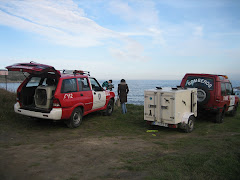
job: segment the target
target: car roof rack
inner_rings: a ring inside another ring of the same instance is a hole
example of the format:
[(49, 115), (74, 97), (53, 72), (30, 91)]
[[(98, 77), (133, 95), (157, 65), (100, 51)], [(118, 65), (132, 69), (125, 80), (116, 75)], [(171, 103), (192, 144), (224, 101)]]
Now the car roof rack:
[(89, 71), (75, 70), (73, 72), (74, 75), (78, 74), (82, 75), (86, 75), (90, 76), (90, 72)]
[(78, 74), (82, 75), (86, 75), (90, 76), (90, 72), (89, 71), (75, 70), (68, 70), (65, 69), (61, 70), (61, 73), (64, 74), (73, 74), (74, 76)]

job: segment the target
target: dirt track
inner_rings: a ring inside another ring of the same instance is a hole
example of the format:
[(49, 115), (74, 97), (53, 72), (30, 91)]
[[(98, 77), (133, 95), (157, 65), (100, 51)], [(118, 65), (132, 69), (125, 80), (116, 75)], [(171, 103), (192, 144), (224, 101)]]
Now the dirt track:
[(36, 143), (28, 145), (18, 145), (7, 148), (1, 148), (1, 174), (3, 179), (80, 179), (98, 179), (102, 178), (111, 179), (116, 179), (120, 178), (127, 179), (140, 179), (144, 172), (135, 173), (123, 170), (118, 170), (118, 168), (122, 166), (121, 158), (121, 154), (136, 152), (141, 152), (148, 151), (150, 144), (142, 140), (136, 139), (127, 139), (119, 137), (109, 138), (79, 138), (72, 140), (66, 140), (54, 142), (51, 141), (51, 137), (47, 137), (46, 140), (51, 142)]

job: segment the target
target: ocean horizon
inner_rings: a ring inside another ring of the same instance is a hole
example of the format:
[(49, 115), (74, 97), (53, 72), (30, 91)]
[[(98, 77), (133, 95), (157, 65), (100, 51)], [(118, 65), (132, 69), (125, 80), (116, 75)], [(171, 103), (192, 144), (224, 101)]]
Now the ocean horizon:
[[(144, 103), (144, 90), (150, 89), (154, 89), (157, 87), (175, 87), (180, 85), (181, 81), (182, 80), (126, 80), (126, 84), (127, 83), (129, 87), (128, 102), (127, 101), (128, 104), (143, 105)], [(21, 83), (7, 83), (7, 90), (12, 92), (16, 92), (17, 89)], [(113, 82), (114, 86), (113, 91), (116, 95), (117, 98), (117, 89), (118, 85), (120, 82), (120, 80), (113, 80)], [(233, 87), (240, 87), (240, 81), (238, 80), (233, 80), (232, 83)], [(6, 84), (4, 83), (0, 83), (0, 88), (6, 88)], [(105, 81), (103, 80), (99, 80), (99, 82), (102, 86), (102, 83)]]

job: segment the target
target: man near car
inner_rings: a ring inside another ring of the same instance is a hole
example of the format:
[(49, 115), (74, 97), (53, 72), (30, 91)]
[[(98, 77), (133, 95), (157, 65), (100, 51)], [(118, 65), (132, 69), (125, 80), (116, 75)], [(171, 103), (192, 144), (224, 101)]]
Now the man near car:
[(112, 80), (108, 80), (110, 81), (105, 81), (102, 85), (102, 87), (106, 89), (107, 90), (113, 91), (112, 90), (114, 87), (113, 83), (112, 85)]

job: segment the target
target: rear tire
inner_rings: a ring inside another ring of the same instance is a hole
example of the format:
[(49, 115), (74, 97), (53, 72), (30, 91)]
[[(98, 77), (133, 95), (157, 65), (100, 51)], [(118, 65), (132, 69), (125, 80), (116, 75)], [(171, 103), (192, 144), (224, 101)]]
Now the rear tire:
[(193, 115), (191, 115), (188, 120), (188, 122), (185, 127), (184, 130), (184, 132), (189, 133), (193, 131), (194, 130), (194, 126), (195, 118)]
[(74, 128), (79, 127), (82, 122), (83, 115), (82, 110), (81, 108), (75, 108), (71, 115), (70, 119), (66, 121), (65, 120), (66, 125), (70, 128)]

